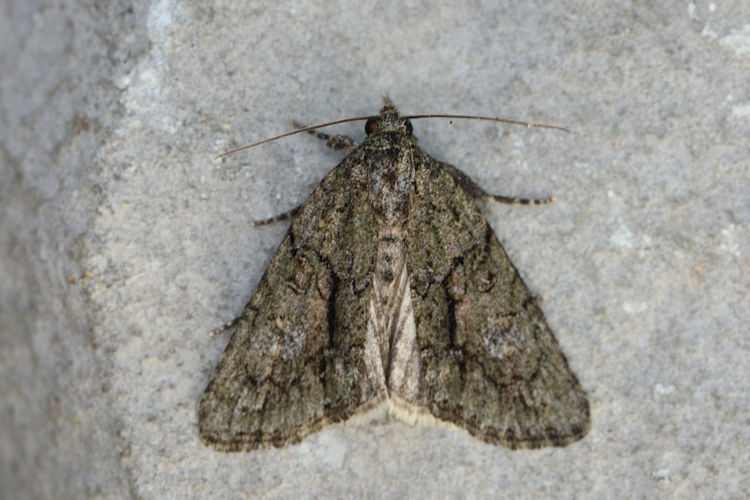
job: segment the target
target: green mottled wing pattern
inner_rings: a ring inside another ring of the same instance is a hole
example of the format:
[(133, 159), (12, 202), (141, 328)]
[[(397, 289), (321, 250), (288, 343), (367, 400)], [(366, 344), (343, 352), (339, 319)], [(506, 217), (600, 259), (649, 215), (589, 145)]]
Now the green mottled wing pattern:
[[(372, 406), (385, 397), (369, 383), (363, 359), (371, 276), (375, 257), (376, 222), (366, 198), (365, 176), (356, 163), (347, 158), (326, 176), (299, 211), (244, 312), (199, 404), (198, 417), (199, 432), (203, 441), (223, 451), (248, 450), (271, 444), (277, 446), (297, 441), (328, 423), (344, 420), (364, 407)], [(340, 239), (341, 232), (351, 237)]]
[(421, 365), (420, 392), (416, 404), (427, 407), (435, 417), (454, 423), (482, 440), (515, 448), (537, 448), (550, 445), (561, 446), (584, 437), (590, 425), (589, 405), (585, 393), (570, 368), (540, 309), (491, 229), (478, 211), (472, 198), (440, 164), (419, 151), (415, 155), (415, 172), (407, 230), (407, 267), (410, 278)]

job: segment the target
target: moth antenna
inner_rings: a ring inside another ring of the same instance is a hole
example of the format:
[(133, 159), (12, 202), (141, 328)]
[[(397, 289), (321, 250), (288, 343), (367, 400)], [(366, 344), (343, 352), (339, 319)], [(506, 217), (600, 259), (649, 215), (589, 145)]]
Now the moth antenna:
[(481, 120), (499, 122), (513, 124), (524, 125), (528, 127), (555, 129), (570, 133), (569, 129), (559, 126), (547, 124), (524, 121), (497, 117), (493, 117), (469, 115), (432, 114), (425, 114), (423, 115), (415, 115), (403, 117), (407, 119), (438, 118), (461, 119)]
[[(528, 127), (554, 129), (570, 133), (569, 129), (559, 126), (554, 125), (503, 118), (471, 115), (431, 114), (425, 114), (421, 115), (414, 115), (403, 117), (406, 119), (439, 118), (481, 120), (523, 125)], [(214, 161), (233, 154), (280, 139), (288, 137), (297, 134), (329, 126), (351, 122), (367, 120), (369, 116), (337, 120), (299, 129), (264, 140), (227, 151), (215, 157)], [(387, 102), (391, 102), (384, 93), (383, 97)]]
[(223, 157), (261, 145), (297, 134), (314, 130), (320, 128), (345, 123), (357, 121), (362, 121), (371, 118), (369, 115), (365, 117), (361, 117), (344, 119), (329, 122), (299, 129), (251, 144), (230, 150), (219, 155), (214, 158), (214, 162)]

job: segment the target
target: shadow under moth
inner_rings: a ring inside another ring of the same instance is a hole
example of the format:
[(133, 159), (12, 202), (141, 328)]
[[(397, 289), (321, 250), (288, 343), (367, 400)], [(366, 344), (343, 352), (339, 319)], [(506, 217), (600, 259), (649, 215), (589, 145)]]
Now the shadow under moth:
[(378, 115), (367, 119), (365, 140), (359, 146), (346, 137), (314, 133), (349, 154), (328, 174), (303, 204), (288, 214), (293, 222), (242, 315), (225, 326), (236, 328), (199, 403), (197, 424), (202, 441), (222, 451), (237, 451), (294, 443), (325, 426), (365, 412), (383, 411), (410, 422), (426, 419), (452, 423), (484, 441), (513, 448), (560, 447), (580, 439), (590, 430), (589, 402), (534, 298), (474, 202), (483, 199), (526, 204), (550, 202), (489, 195), (457, 168), (431, 158), (417, 146), (409, 118), (401, 116), (388, 99)]

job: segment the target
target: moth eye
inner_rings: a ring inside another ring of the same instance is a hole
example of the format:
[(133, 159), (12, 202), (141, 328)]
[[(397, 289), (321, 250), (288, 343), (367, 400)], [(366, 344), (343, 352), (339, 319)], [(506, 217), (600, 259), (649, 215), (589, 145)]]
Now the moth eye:
[(412, 124), (409, 122), (411, 121), (406, 120), (404, 123), (405, 131), (406, 129), (406, 134), (410, 136), (412, 135), (413, 129)]
[(371, 118), (367, 120), (365, 127), (365, 131), (368, 136), (370, 135), (377, 130), (378, 124), (376, 118)]

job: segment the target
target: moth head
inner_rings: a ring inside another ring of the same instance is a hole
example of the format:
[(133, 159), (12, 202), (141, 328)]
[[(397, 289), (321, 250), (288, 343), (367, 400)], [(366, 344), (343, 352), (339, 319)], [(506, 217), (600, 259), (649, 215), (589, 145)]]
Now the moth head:
[(385, 133), (396, 133), (407, 136), (412, 136), (413, 128), (409, 120), (399, 115), (395, 108), (385, 106), (378, 116), (370, 117), (367, 121), (365, 127), (365, 131), (368, 136)]

